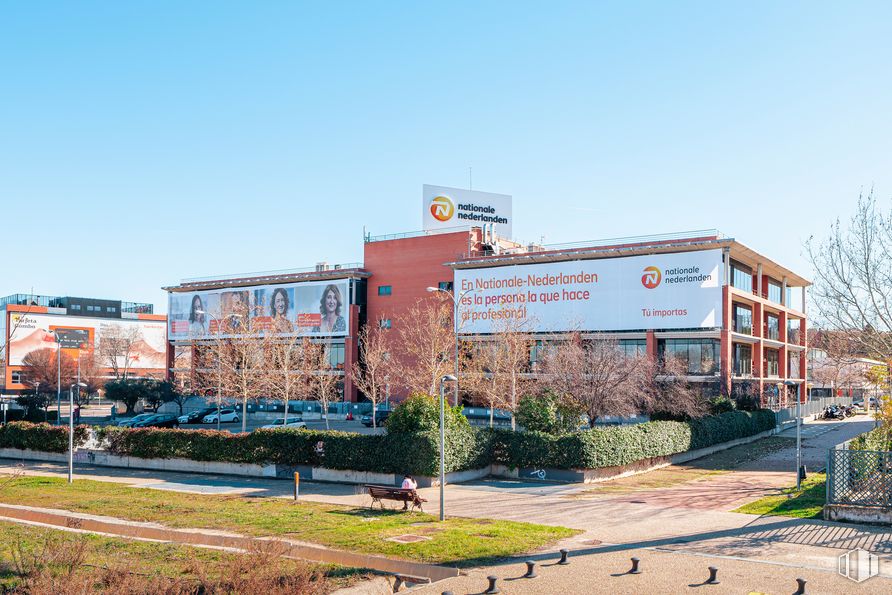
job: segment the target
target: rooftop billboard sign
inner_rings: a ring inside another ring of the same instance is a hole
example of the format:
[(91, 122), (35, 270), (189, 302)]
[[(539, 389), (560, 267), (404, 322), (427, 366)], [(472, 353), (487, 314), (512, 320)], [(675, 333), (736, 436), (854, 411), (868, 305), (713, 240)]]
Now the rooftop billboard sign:
[(428, 185), (423, 185), (423, 229), (427, 231), (454, 228), (462, 226), (477, 227), (487, 224), (493, 224), (495, 230), (500, 236), (512, 238), (512, 197), (507, 195)]
[(678, 253), (471, 269), (455, 270), (455, 285), (458, 296), (464, 295), (459, 306), (460, 332), (464, 334), (491, 333), (507, 327), (500, 321), (515, 319), (532, 332), (609, 331), (652, 329), (710, 328), (721, 327), (722, 250), (705, 250)]

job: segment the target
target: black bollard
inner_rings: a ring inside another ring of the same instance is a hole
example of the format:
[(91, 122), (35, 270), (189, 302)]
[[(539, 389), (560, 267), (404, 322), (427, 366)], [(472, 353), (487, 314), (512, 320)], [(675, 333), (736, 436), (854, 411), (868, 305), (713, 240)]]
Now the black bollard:
[(453, 592), (451, 591), (446, 591), (441, 593), (443, 594), (441, 595), (453, 595)]
[(528, 578), (530, 579), (535, 578), (538, 576), (535, 571), (535, 561), (531, 560), (527, 560), (526, 563), (527, 567), (527, 571), (523, 576), (523, 578)]
[(560, 559), (557, 563), (559, 565), (567, 565), (569, 564), (568, 557), (568, 553), (569, 553), (567, 549), (560, 549), (561, 558)]
[(636, 557), (632, 557), (631, 560), (632, 564), (632, 568), (628, 572), (628, 574), (640, 574), (641, 572), (639, 569), (639, 564), (640, 560)]
[(491, 575), (487, 577), (489, 583), (488, 587), (484, 592), (485, 595), (489, 595), (501, 593), (499, 589), (496, 585), (496, 581), (498, 580), (498, 577)]
[(806, 595), (806, 591), (805, 586), (807, 582), (806, 580), (801, 578), (797, 578), (796, 581), (798, 586), (797, 591), (793, 595)]
[(719, 584), (717, 577), (718, 568), (710, 566), (708, 569), (710, 572), (709, 578), (705, 582), (705, 584)]

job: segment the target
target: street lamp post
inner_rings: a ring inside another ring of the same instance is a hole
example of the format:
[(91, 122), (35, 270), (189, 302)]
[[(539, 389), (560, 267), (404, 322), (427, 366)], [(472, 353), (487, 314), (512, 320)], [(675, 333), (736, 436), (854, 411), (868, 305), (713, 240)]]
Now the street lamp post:
[(440, 454), (439, 487), (440, 504), (439, 521), (445, 521), (445, 383), (450, 381), (457, 383), (457, 377), (450, 375), (446, 375), (441, 378), (440, 383), (440, 389), (439, 408), (440, 420), (439, 424), (440, 440), (439, 448)]
[(796, 398), (796, 484), (796, 488), (798, 492), (801, 488), (802, 473), (801, 450), (801, 395), (799, 395), (798, 387), (796, 382), (789, 380), (784, 382), (785, 387), (797, 387)]
[(78, 382), (69, 386), (69, 439), (68, 462), (68, 482), (69, 484), (73, 482), (73, 455), (74, 443), (73, 439), (74, 429), (74, 402), (73, 393), (74, 387), (78, 387), (78, 392), (82, 387), (86, 387), (86, 384)]
[(459, 306), (462, 299), (467, 295), (477, 289), (469, 289), (457, 296), (444, 289), (437, 287), (427, 287), (426, 291), (430, 293), (434, 293), (438, 292), (446, 295), (454, 302), (454, 334), (455, 338), (454, 353), (455, 366), (454, 375), (455, 380), (454, 393), (454, 406), (458, 406), (459, 402), (459, 385), (458, 381), (459, 373), (459, 340), (458, 336), (459, 314)]
[[(217, 409), (216, 424), (218, 432), (221, 428), (221, 414), (222, 392), (222, 369), (220, 361), (220, 354), (218, 351), (218, 376), (217, 399)], [(200, 309), (195, 311), (197, 314), (210, 316), (217, 324), (218, 329), (220, 329), (220, 320), (210, 313)], [(230, 317), (237, 318), (241, 318), (241, 315), (236, 313), (230, 313), (224, 317), (224, 319)]]

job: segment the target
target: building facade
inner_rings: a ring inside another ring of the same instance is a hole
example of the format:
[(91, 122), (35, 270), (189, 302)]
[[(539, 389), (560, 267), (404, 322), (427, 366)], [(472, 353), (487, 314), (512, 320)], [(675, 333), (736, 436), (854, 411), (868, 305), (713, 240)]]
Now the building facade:
[[(4, 348), (2, 354), (2, 391), (7, 394), (20, 394), (34, 389), (27, 377), (27, 355), (41, 349), (61, 349), (62, 353), (80, 363), (84, 357), (94, 358), (101, 374), (110, 379), (125, 369), (129, 377), (165, 379), (167, 372), (166, 316), (154, 314), (151, 304), (92, 298), (15, 294), (0, 299), (0, 339)], [(126, 339), (128, 347), (126, 354), (101, 348), (103, 340), (122, 342), (121, 338)]]

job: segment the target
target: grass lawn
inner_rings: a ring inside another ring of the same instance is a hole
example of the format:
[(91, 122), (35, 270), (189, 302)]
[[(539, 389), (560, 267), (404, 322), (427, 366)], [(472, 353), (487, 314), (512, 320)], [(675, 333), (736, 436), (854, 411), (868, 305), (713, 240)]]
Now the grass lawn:
[[(254, 536), (280, 536), (352, 551), (378, 554), (431, 563), (467, 565), (524, 553), (579, 533), (571, 529), (500, 520), (450, 518), (442, 524), (429, 514), (385, 511), (309, 502), (294, 503), (282, 498), (249, 498), (238, 496), (201, 495), (128, 487), (113, 483), (77, 479), (71, 486), (64, 479), (44, 477), (19, 477), (5, 484), (0, 492), (0, 502), (61, 509), (138, 521), (155, 522), (177, 528), (206, 528), (231, 531)], [(421, 535), (431, 539), (403, 544), (384, 539), (405, 534)]]
[[(136, 541), (89, 534), (76, 534), (59, 530), (0, 521), (0, 592), (5, 592), (20, 584), (22, 578), (18, 573), (15, 558), (24, 554), (26, 567), (34, 565), (29, 560), (50, 565), (57, 574), (65, 574), (60, 568), (70, 559), (79, 545), (84, 546), (84, 555), (79, 564), (82, 571), (89, 572), (99, 568), (119, 569), (142, 577), (194, 581), (201, 575), (216, 578), (230, 576), (233, 570), (244, 570), (246, 561), (240, 559), (253, 554), (239, 554), (210, 549), (163, 543)], [(320, 591), (325, 592), (353, 584), (367, 576), (364, 572), (328, 565), (309, 564), (272, 555), (266, 562), (276, 566), (270, 571), (285, 576), (296, 574), (302, 568), (320, 572), (316, 580), (321, 581)]]
[(802, 490), (798, 493), (794, 487), (785, 489), (778, 495), (765, 497), (740, 507), (734, 511), (740, 513), (771, 516), (785, 516), (799, 518), (820, 518), (825, 504), (825, 474), (817, 473), (806, 478), (802, 485)]

